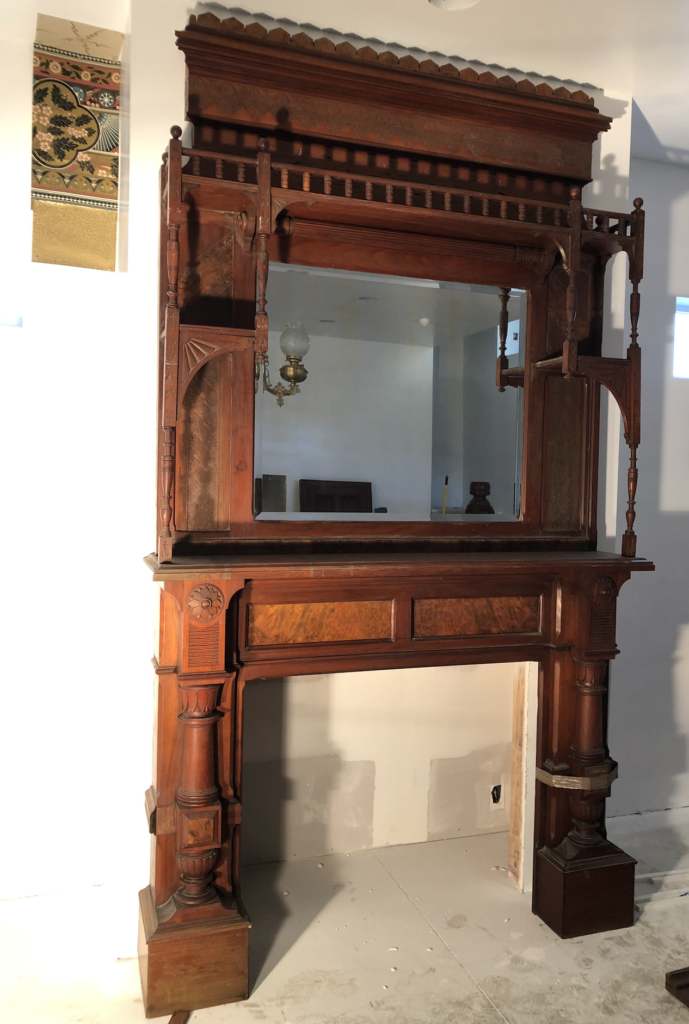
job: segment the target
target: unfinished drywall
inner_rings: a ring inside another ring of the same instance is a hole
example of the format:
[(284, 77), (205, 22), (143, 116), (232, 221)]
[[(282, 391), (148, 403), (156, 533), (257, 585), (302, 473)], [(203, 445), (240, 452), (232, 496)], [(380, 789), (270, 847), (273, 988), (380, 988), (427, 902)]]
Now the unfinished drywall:
[[(508, 830), (513, 693), (516, 665), (508, 664), (412, 669), (294, 677), (248, 682), (245, 693), (245, 740), (243, 854), (244, 861), (277, 860), (423, 841), (436, 838)], [(500, 807), (492, 804), (491, 788), (502, 785)]]

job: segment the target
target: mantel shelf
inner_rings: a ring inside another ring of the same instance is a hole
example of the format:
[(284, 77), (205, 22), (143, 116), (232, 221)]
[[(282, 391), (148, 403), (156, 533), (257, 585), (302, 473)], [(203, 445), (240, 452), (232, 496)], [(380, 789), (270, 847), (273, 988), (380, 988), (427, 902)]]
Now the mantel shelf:
[(627, 571), (654, 571), (654, 563), (639, 557), (632, 558), (601, 551), (563, 553), (554, 551), (502, 552), (470, 552), (450, 554), (415, 553), (395, 555), (314, 555), (226, 556), (216, 555), (194, 556), (175, 556), (173, 562), (160, 564), (153, 553), (144, 558), (156, 581), (197, 579), (211, 573), (228, 578), (245, 574), (249, 576), (313, 578), (314, 574), (353, 577), (370, 574), (396, 576), (424, 574), (433, 576), (483, 574), (563, 573), (589, 568), (604, 571), (623, 568)]

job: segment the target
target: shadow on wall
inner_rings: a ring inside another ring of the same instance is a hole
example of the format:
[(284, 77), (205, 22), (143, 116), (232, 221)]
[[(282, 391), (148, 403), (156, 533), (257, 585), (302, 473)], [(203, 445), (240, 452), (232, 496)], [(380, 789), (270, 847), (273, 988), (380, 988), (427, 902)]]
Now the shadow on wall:
[[(246, 685), (244, 703), (244, 743), (242, 851), (242, 865), (261, 865), (260, 913), (249, 903), (247, 910), (257, 920), (251, 931), (251, 990), (263, 972), (267, 974), (342, 886), (335, 867), (329, 864), (327, 870), (310, 873), (308, 894), (303, 898), (298, 896), (300, 914), (288, 916), (286, 895), (280, 881), (281, 861), (319, 856), (338, 850), (372, 846), (374, 780), (375, 764), (370, 761), (345, 762), (328, 738), (329, 715), (327, 688), (316, 686), (299, 689), (308, 703), (299, 708), (287, 707), (288, 691), (283, 678), (251, 681)], [(296, 721), (304, 732), (290, 743), (286, 732), (289, 721)], [(319, 751), (313, 756), (291, 757), (289, 748), (296, 740), (297, 749)]]
[[(643, 350), (642, 399), (642, 442), (639, 452), (639, 482), (636, 529), (639, 536), (638, 554), (653, 559), (657, 572), (637, 577), (622, 590), (618, 613), (618, 643), (622, 652), (611, 669), (611, 751), (622, 767), (608, 809), (614, 815), (689, 805), (689, 781), (686, 738), (689, 733), (689, 501), (668, 503), (667, 495), (689, 475), (689, 447), (675, 448), (676, 458), (667, 460), (668, 446), (678, 432), (685, 438), (689, 430), (689, 381), (673, 380), (670, 356), (678, 282), (689, 292), (689, 256), (679, 251), (678, 238), (689, 230), (689, 200), (678, 206), (689, 193), (689, 170), (665, 163), (632, 159), (631, 195), (643, 197), (646, 215), (645, 277), (641, 284), (640, 342)], [(622, 446), (618, 518), (623, 523), (625, 503), (626, 447)], [(669, 401), (677, 408), (674, 423), (667, 413)], [(644, 119), (641, 130), (651, 131)]]

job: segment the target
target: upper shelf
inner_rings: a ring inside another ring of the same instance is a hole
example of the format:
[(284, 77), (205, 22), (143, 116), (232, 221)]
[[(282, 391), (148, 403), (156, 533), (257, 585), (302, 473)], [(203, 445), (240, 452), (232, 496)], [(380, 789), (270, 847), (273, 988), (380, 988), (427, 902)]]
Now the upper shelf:
[[(316, 167), (271, 160), (271, 190), (274, 221), (287, 206), (296, 203), (342, 203), (392, 209), (402, 207), (409, 216), (423, 211), (425, 221), (434, 214), (484, 228), (492, 223), (503, 231), (507, 228), (530, 237), (533, 245), (534, 230), (544, 237), (564, 238), (570, 234), (572, 211), (569, 203), (483, 192), (454, 185), (420, 184), (416, 181), (374, 173), (361, 174), (334, 166)], [(183, 182), (186, 190), (202, 187), (211, 194), (207, 197), (211, 204), (217, 202), (217, 190), (231, 190), (253, 198), (256, 194), (256, 158), (185, 147), (183, 154)], [(582, 243), (598, 250), (628, 249), (634, 233), (634, 214), (583, 208), (581, 212)], [(290, 227), (288, 221), (280, 227), (283, 233), (289, 233)]]

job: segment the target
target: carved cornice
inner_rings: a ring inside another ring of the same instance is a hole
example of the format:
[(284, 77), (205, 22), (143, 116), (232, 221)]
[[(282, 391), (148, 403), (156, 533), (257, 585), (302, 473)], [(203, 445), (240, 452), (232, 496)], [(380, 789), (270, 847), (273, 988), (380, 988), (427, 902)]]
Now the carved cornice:
[(562, 177), (581, 182), (590, 180), (591, 146), (601, 132), (608, 129), (612, 120), (600, 114), (581, 90), (572, 95), (569, 90), (493, 74), (427, 60), (418, 61), (409, 54), (402, 57), (324, 38), (313, 40), (303, 32), (292, 36), (281, 28), (268, 30), (260, 24), (244, 26), (235, 18), (223, 22), (206, 13), (177, 35), (177, 44), (184, 52), (188, 70), (187, 108), (193, 122), (224, 122), (269, 134), (276, 132), (336, 140), (346, 145), (382, 147), (402, 151)]
[(280, 26), (269, 30), (257, 22), (245, 25), (233, 16), (222, 20), (208, 11), (199, 16), (191, 15), (186, 31), (211, 32), (221, 35), (237, 35), (272, 44), (305, 51), (314, 51), (332, 55), (336, 58), (376, 64), (389, 68), (399, 68), (404, 71), (430, 76), (442, 76), (478, 85), (514, 90), (578, 105), (594, 106), (594, 100), (582, 90), (571, 91), (563, 86), (554, 89), (545, 82), (535, 86), (529, 79), (514, 80), (509, 74), (498, 77), (488, 71), (479, 74), (471, 67), (459, 69), (452, 63), (438, 64), (430, 58), (420, 61), (408, 54), (400, 58), (389, 50), (379, 52), (367, 45), (357, 48), (347, 41), (336, 44), (325, 36), (315, 38), (302, 31), (292, 35)]

